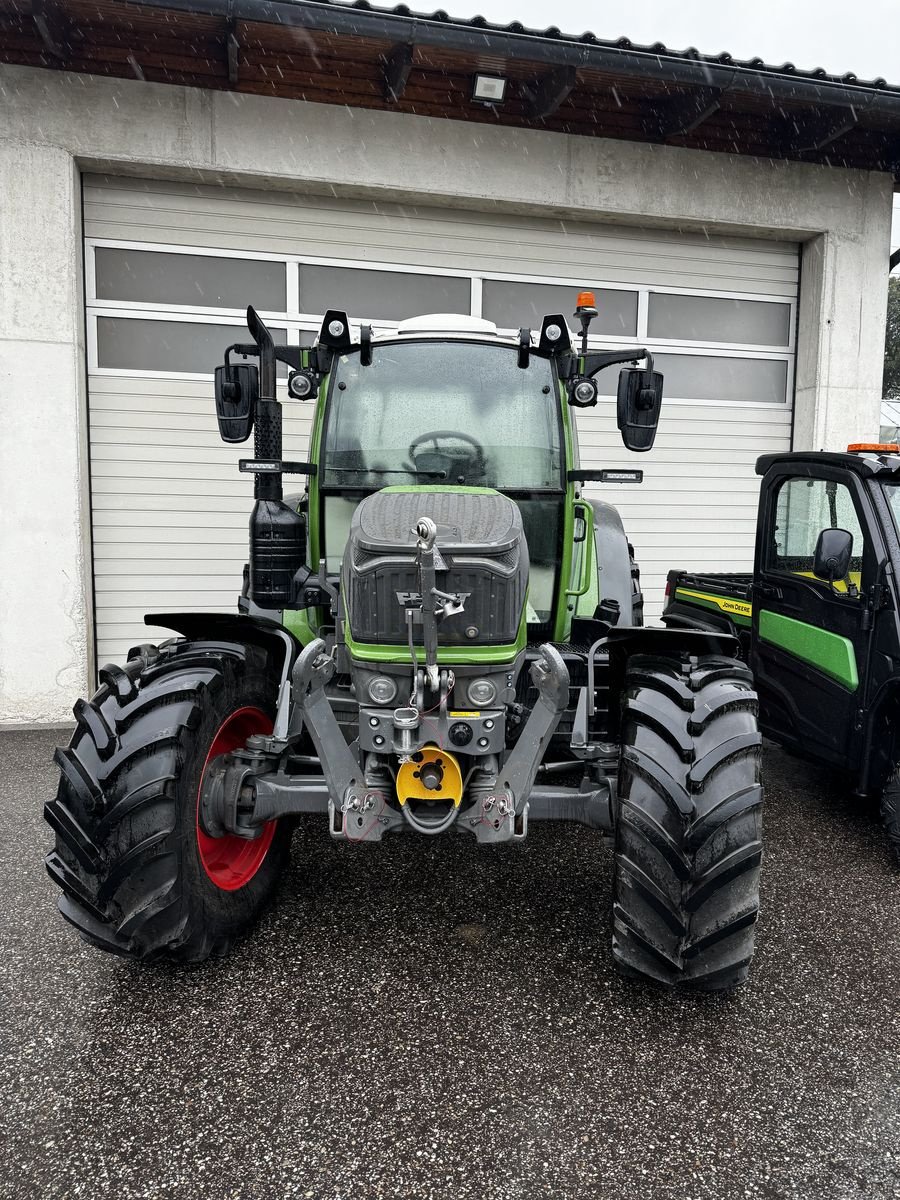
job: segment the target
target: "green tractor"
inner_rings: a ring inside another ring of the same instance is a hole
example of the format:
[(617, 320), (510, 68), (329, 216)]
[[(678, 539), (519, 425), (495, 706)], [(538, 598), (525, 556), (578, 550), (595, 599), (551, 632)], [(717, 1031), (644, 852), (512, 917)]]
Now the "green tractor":
[[(180, 636), (131, 649), (126, 664), (102, 667), (96, 693), (75, 705), (76, 729), (69, 747), (56, 753), (62, 781), (45, 814), (57, 837), (46, 866), (61, 890), (59, 910), (91, 944), (122, 955), (195, 962), (225, 951), (257, 918), (285, 868), (295, 821), (318, 818), (334, 840), (361, 844), (401, 832), (426, 838), (455, 831), (491, 847), (522, 842), (536, 820), (580, 821), (613, 846), (612, 952), (621, 971), (671, 987), (720, 990), (745, 980), (753, 953), (761, 853), (760, 738), (752, 679), (728, 633), (643, 627), (638, 572), (617, 510), (582, 494), (583, 483), (639, 482), (641, 471), (581, 469), (572, 409), (598, 403), (597, 372), (621, 363), (616, 412), (625, 447), (641, 452), (654, 445), (663, 382), (646, 350), (588, 351), (593, 295), (579, 295), (580, 346), (561, 314), (545, 316), (539, 332), (502, 336), (489, 321), (453, 316), (419, 317), (382, 336), (363, 325), (355, 342), (346, 313), (329, 311), (312, 348), (278, 347), (254, 309), (247, 310), (251, 342), (230, 347), (216, 373), (216, 411), (222, 439), (241, 443), (254, 433), (254, 458), (239, 462), (255, 479), (248, 563), (238, 613), (149, 614), (145, 620)], [(288, 367), (287, 395), (316, 404), (308, 463), (283, 461), (277, 362)], [(283, 475), (306, 476), (304, 494), (285, 502)]]

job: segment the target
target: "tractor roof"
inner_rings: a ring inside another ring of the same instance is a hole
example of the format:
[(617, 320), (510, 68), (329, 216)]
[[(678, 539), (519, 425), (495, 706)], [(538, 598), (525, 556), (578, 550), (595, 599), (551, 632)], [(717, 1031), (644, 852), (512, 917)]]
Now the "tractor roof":
[[(518, 345), (518, 332), (499, 330), (494, 322), (483, 318), (460, 314), (437, 313), (418, 316), (400, 322), (395, 330), (381, 330), (374, 333), (374, 341), (379, 342), (420, 339), (424, 340), (443, 339), (458, 339), (468, 341), (480, 341), (511, 346)], [(541, 334), (541, 324), (532, 330), (532, 346), (536, 348)], [(357, 325), (356, 318), (349, 318), (351, 326)], [(570, 340), (573, 335), (569, 329)]]
[(495, 337), (499, 334), (495, 323), (482, 318), (459, 314), (446, 314), (440, 313), (424, 315), (408, 319), (400, 323), (397, 330), (398, 335), (446, 333), (480, 334)]

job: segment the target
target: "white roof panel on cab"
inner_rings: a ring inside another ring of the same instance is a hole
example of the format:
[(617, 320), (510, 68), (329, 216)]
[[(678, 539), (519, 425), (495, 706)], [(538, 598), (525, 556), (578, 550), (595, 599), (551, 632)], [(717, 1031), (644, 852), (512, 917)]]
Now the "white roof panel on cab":
[(459, 314), (430, 314), (407, 319), (399, 324), (397, 334), (469, 333), (491, 336), (497, 336), (497, 327), (494, 322), (482, 318)]

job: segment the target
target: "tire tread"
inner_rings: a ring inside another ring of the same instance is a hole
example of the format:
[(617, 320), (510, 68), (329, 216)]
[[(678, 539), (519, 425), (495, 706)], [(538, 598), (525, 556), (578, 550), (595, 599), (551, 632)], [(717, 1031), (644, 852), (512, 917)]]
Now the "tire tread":
[(681, 660), (655, 655), (633, 657), (625, 679), (613, 909), (613, 954), (621, 970), (672, 987), (711, 990), (728, 989), (745, 980), (753, 954), (758, 907), (758, 877), (762, 857), (761, 822), (762, 789), (759, 779), (761, 740), (756, 724), (757, 700), (749, 670), (737, 661), (713, 655)]
[(267, 658), (261, 649), (219, 640), (193, 642), (177, 639), (157, 647), (137, 646), (124, 667), (106, 666), (99, 673), (101, 684), (92, 699), (75, 703), (76, 728), (68, 748), (55, 751), (60, 777), (57, 795), (45, 805), (44, 815), (57, 841), (44, 862), (49, 875), (62, 892), (57, 903), (62, 916), (90, 942), (104, 950), (140, 959), (166, 955), (187, 962), (200, 962), (214, 950), (224, 953), (269, 896), (287, 857), (290, 832), (286, 825), (276, 832), (271, 868), (251, 896), (236, 902), (232, 892), (221, 902), (222, 920), (211, 919), (208, 902), (193, 897), (185, 872), (185, 857), (196, 819), (179, 781), (187, 762), (197, 763), (194, 733), (203, 720), (215, 723), (220, 689), (228, 688), (227, 696), (238, 697), (246, 671), (269, 694)]

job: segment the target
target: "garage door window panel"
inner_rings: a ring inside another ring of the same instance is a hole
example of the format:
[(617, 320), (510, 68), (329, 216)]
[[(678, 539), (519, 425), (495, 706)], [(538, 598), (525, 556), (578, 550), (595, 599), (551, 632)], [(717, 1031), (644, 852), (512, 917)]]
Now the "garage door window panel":
[[(215, 367), (223, 361), (225, 349), (235, 343), (246, 343), (250, 341), (246, 326), (193, 322), (159, 320), (100, 315), (97, 319), (97, 362), (100, 369), (212, 375)], [(286, 328), (270, 327), (276, 345), (286, 345)], [(279, 374), (286, 375), (286, 368), (279, 362)]]
[(329, 309), (345, 310), (351, 317), (392, 322), (437, 312), (467, 314), (471, 312), (471, 283), (470, 278), (440, 275), (300, 264), (299, 311), (308, 314), (323, 314)]
[(255, 261), (250, 259), (164, 252), (129, 248), (97, 247), (95, 251), (95, 290), (98, 301), (206, 308), (244, 309), (249, 302), (262, 312), (283, 312), (286, 307), (286, 265), (277, 261)]
[[(518, 329), (524, 326), (539, 330), (544, 315), (561, 312), (569, 320), (573, 314), (579, 288), (572, 284), (551, 285), (491, 279), (484, 279), (482, 285), (482, 315), (502, 329)], [(599, 315), (591, 324), (591, 336), (632, 337), (637, 336), (638, 292), (608, 288), (596, 284), (595, 296)]]
[(790, 344), (791, 308), (790, 304), (735, 298), (655, 292), (651, 291), (648, 298), (648, 338), (690, 342), (785, 347)]
[[(734, 355), (706, 355), (654, 353), (654, 365), (664, 375), (664, 393), (666, 400), (787, 404), (788, 362), (784, 359), (747, 358)], [(615, 373), (606, 384), (615, 389)]]

